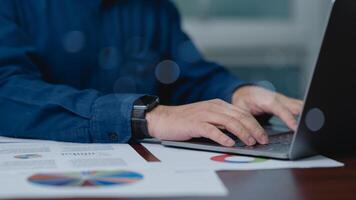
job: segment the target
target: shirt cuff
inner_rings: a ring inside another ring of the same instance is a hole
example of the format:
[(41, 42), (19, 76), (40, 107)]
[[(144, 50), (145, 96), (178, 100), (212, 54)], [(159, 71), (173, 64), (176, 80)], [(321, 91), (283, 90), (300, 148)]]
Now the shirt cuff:
[(131, 136), (131, 118), (133, 105), (135, 101), (145, 94), (111, 94), (109, 95), (103, 96), (97, 99), (93, 106), (93, 110), (94, 114), (90, 124), (91, 128), (91, 141), (95, 143), (126, 143), (130, 140)]

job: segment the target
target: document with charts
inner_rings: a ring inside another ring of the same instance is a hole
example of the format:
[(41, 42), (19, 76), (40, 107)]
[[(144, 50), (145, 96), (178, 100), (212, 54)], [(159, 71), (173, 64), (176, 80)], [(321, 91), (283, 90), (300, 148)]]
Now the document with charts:
[(54, 170), (93, 169), (107, 169), (121, 167), (139, 166), (144, 167), (147, 165), (146, 161), (140, 156), (127, 144), (88, 144), (66, 143), (48, 141), (36, 143), (32, 142), (24, 143), (2, 143), (0, 146), (0, 172), (37, 170)]
[(14, 172), (6, 173), (0, 172), (0, 183), (1, 187), (0, 194), (0, 199), (23, 198), (39, 199), (42, 198), (67, 198), (82, 197), (99, 198), (108, 197), (112, 198), (125, 197), (161, 197), (184, 196), (225, 196), (228, 192), (217, 176), (213, 171), (175, 171), (167, 169), (157, 168), (136, 168), (119, 167), (115, 169), (106, 170), (102, 169), (98, 170), (67, 170), (45, 171), (40, 170), (32, 172), (31, 171), (15, 173)]
[(177, 170), (150, 165), (128, 144), (87, 144), (67, 143), (48, 141), (23, 141), (15, 139), (4, 140), (0, 140), (0, 181), (1, 188), (0, 193), (0, 199), (23, 198), (36, 198), (93, 197), (160, 197), (183, 196), (223, 196), (227, 194), (227, 190), (213, 170), (201, 170), (197, 171), (187, 170)]
[(341, 163), (320, 155), (294, 161), (287, 161), (263, 158), (249, 157), (248, 156), (234, 155), (193, 150), (176, 148), (171, 148), (163, 146), (159, 144), (144, 144), (145, 147), (159, 159), (161, 160), (161, 166), (164, 165), (169, 168), (184, 169), (199, 169), (222, 170), (249, 170), (270, 169), (293, 168), (304, 168), (327, 167), (338, 167), (345, 166)]

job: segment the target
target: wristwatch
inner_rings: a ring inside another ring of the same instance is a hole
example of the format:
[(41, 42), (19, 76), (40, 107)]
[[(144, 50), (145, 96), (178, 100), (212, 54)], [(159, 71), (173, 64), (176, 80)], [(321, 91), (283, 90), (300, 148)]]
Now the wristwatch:
[(154, 96), (147, 95), (140, 98), (134, 102), (132, 113), (131, 122), (132, 131), (132, 135), (134, 139), (143, 139), (149, 137), (148, 129), (147, 125), (146, 114), (147, 113), (154, 109), (155, 107), (159, 105), (159, 98), (156, 96)]

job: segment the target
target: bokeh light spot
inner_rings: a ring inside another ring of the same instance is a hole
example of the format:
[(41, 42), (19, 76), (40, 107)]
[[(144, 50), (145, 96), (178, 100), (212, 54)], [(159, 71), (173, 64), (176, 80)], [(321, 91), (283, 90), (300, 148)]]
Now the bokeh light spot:
[(323, 112), (318, 108), (311, 108), (307, 113), (305, 119), (305, 123), (308, 129), (314, 132), (318, 131), (324, 126), (325, 122), (325, 116)]
[(171, 60), (165, 60), (161, 62), (156, 66), (155, 74), (158, 81), (164, 84), (171, 84), (175, 82), (179, 77), (180, 73), (180, 69), (177, 63)]
[(264, 81), (259, 81), (255, 84), (258, 86), (273, 92), (276, 92), (276, 89), (273, 83), (269, 81), (263, 80)]
[(262, 102), (263, 105), (270, 105), (275, 101), (276, 95), (276, 89), (274, 85), (269, 81), (264, 80), (262, 81), (255, 82), (255, 85), (262, 88), (267, 90), (271, 92), (265, 93), (267, 92), (262, 92), (259, 90), (255, 90), (250, 94), (251, 96), (255, 101)]
[(63, 46), (66, 51), (70, 53), (75, 53), (79, 52), (84, 48), (85, 44), (85, 35), (80, 31), (69, 31), (64, 37), (62, 43), (63, 41)]

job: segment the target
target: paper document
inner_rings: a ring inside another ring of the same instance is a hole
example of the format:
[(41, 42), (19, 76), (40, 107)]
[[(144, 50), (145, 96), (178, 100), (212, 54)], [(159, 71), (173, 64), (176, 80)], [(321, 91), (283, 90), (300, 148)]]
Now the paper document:
[(269, 169), (292, 168), (302, 168), (325, 167), (340, 167), (344, 164), (320, 155), (295, 161), (286, 161), (262, 158), (251, 157), (236, 155), (232, 155), (192, 150), (166, 147), (159, 144), (143, 144), (147, 149), (159, 159), (162, 161), (161, 165), (164, 165), (169, 168), (186, 169), (200, 169), (223, 170), (248, 170)]
[(222, 196), (227, 195), (227, 191), (217, 176), (213, 171), (185, 172), (177, 172), (172, 170), (157, 168), (144, 169), (128, 168), (118, 168), (114, 170), (65, 171), (49, 172), (44, 171), (15, 173), (0, 173), (0, 183), (1, 187), (0, 194), (0, 199), (21, 198), (30, 198), (34, 199), (47, 198), (87, 197), (93, 198), (96, 197), (109, 197), (113, 198), (122, 197), (158, 197), (181, 196)]
[(42, 142), (40, 143), (4, 143), (0, 144), (0, 170), (1, 172), (43, 170), (67, 170), (90, 169), (107, 169), (121, 167), (134, 167), (136, 166), (145, 167), (147, 163), (138, 153), (127, 144), (80, 144), (72, 143), (50, 142)]
[(87, 197), (159, 197), (182, 196), (225, 196), (228, 192), (213, 170), (200, 170), (196, 171), (171, 169), (160, 166), (149, 165), (129, 144), (88, 144), (68, 143), (49, 141), (38, 141), (7, 138), (0, 138), (0, 199), (19, 198), (31, 198), (35, 199), (42, 198)]

